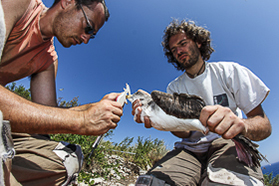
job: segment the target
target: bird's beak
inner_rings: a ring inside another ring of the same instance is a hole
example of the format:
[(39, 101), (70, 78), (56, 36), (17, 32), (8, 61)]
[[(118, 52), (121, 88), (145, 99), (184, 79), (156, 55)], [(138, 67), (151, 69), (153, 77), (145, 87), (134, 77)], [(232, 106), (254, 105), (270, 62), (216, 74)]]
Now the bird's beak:
[(124, 88), (124, 90), (126, 93), (126, 99), (130, 100), (128, 99), (132, 97), (132, 96), (130, 88), (130, 87), (126, 82), (126, 88)]

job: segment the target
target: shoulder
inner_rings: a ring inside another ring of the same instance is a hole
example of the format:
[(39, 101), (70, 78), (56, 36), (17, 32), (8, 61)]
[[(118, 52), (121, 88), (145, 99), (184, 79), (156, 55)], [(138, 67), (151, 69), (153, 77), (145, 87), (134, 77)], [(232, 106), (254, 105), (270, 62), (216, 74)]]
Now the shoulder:
[(178, 84), (182, 81), (184, 81), (185, 77), (185, 71), (184, 73), (173, 80), (168, 84)]
[(211, 72), (216, 73), (221, 75), (222, 74), (227, 76), (233, 74), (231, 73), (235, 73), (240, 72), (244, 70), (245, 72), (247, 69), (247, 68), (235, 62), (229, 62), (221, 61), (219, 62), (210, 62), (207, 64), (208, 68)]
[[(5, 14), (5, 19), (10, 18), (14, 18), (12, 19), (19, 18), (24, 14), (28, 7), (31, 1), (35, 1), (33, 0), (1, 0), (3, 9)], [(6, 14), (7, 14), (13, 17), (7, 17)]]
[(2, 5), (4, 13), (4, 15), (6, 26), (6, 36), (9, 35), (9, 34), (18, 20), (22, 17), (28, 8), (31, 1), (36, 1), (34, 0), (1, 0)]
[(208, 62), (208, 66), (211, 68), (217, 69), (220, 70), (228, 70), (236, 68), (240, 68), (243, 67), (239, 64), (235, 62), (219, 61), (221, 62)]

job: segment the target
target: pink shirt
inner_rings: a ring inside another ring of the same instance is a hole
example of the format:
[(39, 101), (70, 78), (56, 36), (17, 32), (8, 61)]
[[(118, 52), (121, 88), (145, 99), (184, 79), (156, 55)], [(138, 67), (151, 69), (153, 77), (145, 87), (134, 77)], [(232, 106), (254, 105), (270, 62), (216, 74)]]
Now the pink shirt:
[(0, 64), (0, 84), (5, 85), (16, 80), (32, 75), (32, 74), (41, 72), (47, 69), (58, 57), (53, 44), (53, 37), (47, 40), (43, 40), (40, 30), (39, 23), (41, 14), (46, 8), (41, 0), (31, 0), (28, 8), (20, 20), (16, 23), (9, 36), (6, 43), (3, 51), (2, 58)]

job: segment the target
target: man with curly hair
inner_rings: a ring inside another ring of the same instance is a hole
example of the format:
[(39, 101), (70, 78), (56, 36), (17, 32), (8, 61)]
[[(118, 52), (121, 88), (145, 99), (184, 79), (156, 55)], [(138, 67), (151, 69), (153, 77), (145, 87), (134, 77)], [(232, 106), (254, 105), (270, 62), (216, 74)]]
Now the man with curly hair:
[[(58, 185), (67, 185), (74, 180), (82, 165), (82, 154), (80, 146), (76, 145), (51, 141), (47, 134), (67, 133), (85, 135), (100, 135), (116, 127), (122, 115), (122, 105), (115, 101), (119, 93), (113, 93), (106, 95), (98, 102), (66, 109), (57, 107), (55, 81), (58, 65), (58, 57), (53, 44), (54, 36), (65, 47), (80, 44), (86, 44), (93, 39), (110, 16), (104, 0), (56, 0), (50, 9), (46, 7), (41, 0), (1, 0), (0, 4), (4, 14), (1, 14), (1, 26), (1, 50), (4, 46), (0, 64), (0, 109), (3, 115), (3, 123), (10, 122), (16, 154), (12, 161), (11, 180), (9, 184), (10, 169), (7, 165), (9, 171), (5, 173), (5, 185), (35, 185), (41, 186)], [(30, 88), (32, 101), (26, 100), (3, 87), (9, 83), (30, 75)], [(7, 155), (13, 155), (11, 150)], [(0, 181), (0, 186), (4, 183)]]
[[(195, 131), (170, 131), (176, 136), (183, 139), (175, 144), (175, 149), (171, 151), (154, 165), (147, 173), (147, 175), (143, 175), (138, 178), (137, 185), (150, 181), (150, 185), (210, 185), (214, 186), (219, 185), (263, 185), (263, 176), (260, 167), (252, 166), (250, 167), (243, 163), (238, 161), (236, 149), (234, 144), (231, 139), (237, 135), (242, 134), (252, 140), (259, 141), (268, 137), (271, 133), (271, 125), (261, 105), (270, 91), (261, 80), (257, 77), (248, 69), (234, 62), (206, 62), (214, 50), (211, 46), (210, 32), (191, 21), (184, 21), (173, 20), (165, 31), (162, 44), (169, 63), (172, 63), (177, 69), (185, 72), (170, 83), (167, 88), (167, 93), (185, 93), (197, 95), (203, 98), (207, 106), (202, 109), (200, 116), (200, 122), (210, 130), (207, 134)], [(144, 122), (146, 128), (152, 127), (152, 122), (146, 116), (142, 122), (140, 118), (141, 108), (141, 104), (139, 100), (133, 104), (133, 115), (137, 109), (139, 111), (135, 120), (139, 123)], [(243, 120), (241, 110), (245, 113), (247, 118)]]

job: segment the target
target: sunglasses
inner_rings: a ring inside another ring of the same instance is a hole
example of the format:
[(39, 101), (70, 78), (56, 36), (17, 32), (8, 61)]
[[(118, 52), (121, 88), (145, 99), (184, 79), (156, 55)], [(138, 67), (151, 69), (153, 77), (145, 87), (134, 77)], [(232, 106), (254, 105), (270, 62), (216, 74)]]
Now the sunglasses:
[(90, 23), (88, 18), (83, 8), (82, 9), (82, 5), (80, 5), (82, 11), (86, 20), (87, 26), (85, 28), (85, 33), (90, 35), (90, 39), (94, 39), (95, 37), (94, 31), (95, 31), (91, 24)]

